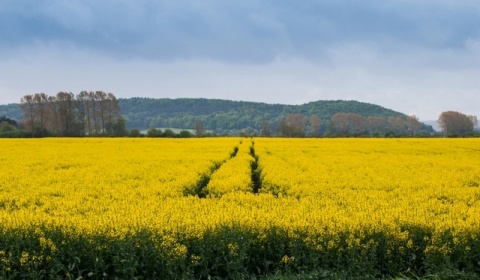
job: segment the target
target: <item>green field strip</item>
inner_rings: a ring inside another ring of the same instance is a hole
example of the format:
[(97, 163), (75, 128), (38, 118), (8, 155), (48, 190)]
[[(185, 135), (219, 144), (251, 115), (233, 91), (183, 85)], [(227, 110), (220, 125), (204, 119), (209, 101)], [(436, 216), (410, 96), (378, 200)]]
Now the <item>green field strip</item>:
[(254, 160), (251, 164), (251, 178), (252, 182), (253, 190), (252, 190), (254, 194), (257, 194), (262, 187), (261, 176), (261, 169), (259, 166), (259, 159), (257, 155), (256, 154), (254, 146), (255, 142), (253, 140), (250, 149), (250, 154), (254, 159)]

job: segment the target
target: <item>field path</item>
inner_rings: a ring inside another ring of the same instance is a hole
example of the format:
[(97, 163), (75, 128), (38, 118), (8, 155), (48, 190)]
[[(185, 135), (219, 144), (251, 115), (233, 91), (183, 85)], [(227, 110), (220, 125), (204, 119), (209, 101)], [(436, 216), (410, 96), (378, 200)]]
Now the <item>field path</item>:
[(253, 193), (257, 193), (261, 187), (260, 176), (260, 172), (258, 168), (258, 158), (255, 153), (254, 147), (254, 143), (252, 139), (242, 139), (237, 146), (234, 147), (234, 151), (229, 159), (223, 162), (214, 168), (213, 168), (211, 173), (206, 176), (198, 190), (198, 196), (203, 198), (208, 197), (220, 197), (225, 194), (234, 192)]

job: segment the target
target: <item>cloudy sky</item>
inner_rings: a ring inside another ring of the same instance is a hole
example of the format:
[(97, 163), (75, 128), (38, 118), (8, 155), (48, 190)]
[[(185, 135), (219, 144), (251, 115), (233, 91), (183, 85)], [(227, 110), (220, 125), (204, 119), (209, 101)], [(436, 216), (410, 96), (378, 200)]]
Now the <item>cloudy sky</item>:
[(442, 111), (453, 110), (480, 116), (480, 0), (306, 0), (302, 1), (284, 0), (177, 0), (0, 0), (0, 104), (17, 103), (23, 95), (41, 92), (54, 95), (59, 91), (101, 90), (114, 93), (118, 97), (153, 97), (162, 98), (201, 97), (289, 104), (300, 104), (318, 100), (355, 100), (376, 104), (408, 114), (415, 114), (422, 120), (435, 120)]

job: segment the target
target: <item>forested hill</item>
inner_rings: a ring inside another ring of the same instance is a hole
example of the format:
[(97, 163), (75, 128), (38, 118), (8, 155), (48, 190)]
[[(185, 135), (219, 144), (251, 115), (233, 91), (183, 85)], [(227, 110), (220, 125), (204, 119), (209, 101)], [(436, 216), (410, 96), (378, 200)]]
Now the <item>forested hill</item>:
[(131, 98), (129, 99), (118, 99), (122, 114), (127, 120), (127, 127), (133, 127), (143, 129), (151, 127), (193, 128), (196, 119), (200, 119), (206, 129), (219, 130), (244, 129), (248, 127), (258, 128), (265, 121), (273, 124), (278, 122), (289, 114), (295, 114), (299, 113), (307, 117), (315, 114), (323, 120), (328, 120), (337, 112), (355, 113), (366, 117), (375, 115), (385, 117), (406, 115), (376, 105), (354, 101), (318, 101), (300, 105), (269, 104), (265, 103), (211, 99), (161, 99), (139, 98)]
[[(118, 99), (122, 114), (126, 120), (126, 128), (130, 130), (134, 128), (142, 130), (150, 128), (165, 128), (194, 129), (196, 122), (200, 121), (205, 130), (218, 134), (236, 135), (243, 132), (260, 134), (267, 124), (274, 135), (280, 123), (289, 115), (300, 114), (305, 118), (307, 134), (310, 124), (309, 120), (314, 114), (320, 118), (321, 124), (319, 133), (324, 134), (331, 126), (330, 118), (337, 113), (348, 113), (362, 116), (366, 118), (374, 116), (382, 117), (386, 120), (391, 117), (406, 119), (406, 115), (377, 105), (355, 101), (317, 101), (299, 105), (270, 104), (264, 103), (200, 98), (196, 99), (185, 98), (173, 99), (131, 98), (127, 99)], [(7, 105), (0, 105), (0, 116), (5, 116), (17, 120), (21, 120), (23, 115), (17, 103)], [(422, 124), (420, 131), (426, 133), (434, 132), (431, 127)]]
[(16, 121), (20, 121), (23, 117), (23, 113), (19, 107), (19, 104), (9, 104), (7, 105), (0, 105), (0, 117), (4, 116), (14, 120)]
[[(218, 134), (237, 134), (245, 130), (259, 132), (266, 123), (270, 126), (273, 132), (280, 122), (290, 114), (302, 114), (307, 121), (313, 114), (321, 118), (321, 129), (322, 133), (326, 131), (330, 120), (333, 115), (340, 112), (360, 115), (364, 117), (377, 116), (386, 118), (393, 117), (406, 118), (406, 115), (377, 105), (353, 101), (317, 101), (299, 105), (268, 104), (264, 103), (213, 99), (165, 99), (131, 98), (129, 99), (120, 99), (119, 103), (122, 113), (127, 121), (127, 128), (133, 128), (146, 129), (152, 127), (193, 129), (197, 120), (201, 121), (204, 128)], [(421, 125), (423, 131), (433, 132), (430, 126)]]

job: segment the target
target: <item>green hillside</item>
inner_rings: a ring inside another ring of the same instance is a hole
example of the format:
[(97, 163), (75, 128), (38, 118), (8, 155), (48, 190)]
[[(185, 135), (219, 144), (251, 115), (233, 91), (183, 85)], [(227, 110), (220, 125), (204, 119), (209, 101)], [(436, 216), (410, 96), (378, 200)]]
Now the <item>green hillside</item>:
[(16, 121), (20, 121), (23, 117), (23, 114), (18, 104), (10, 104), (6, 105), (0, 105), (0, 117), (4, 116), (7, 117)]
[[(325, 133), (329, 126), (330, 117), (339, 112), (357, 114), (364, 117), (375, 116), (380, 116), (386, 119), (390, 117), (398, 117), (405, 118), (406, 115), (377, 105), (355, 101), (317, 101), (299, 105), (269, 104), (265, 103), (211, 99), (192, 99), (188, 98), (174, 99), (130, 98), (128, 99), (118, 99), (122, 114), (125, 118), (127, 129), (136, 128), (142, 130), (150, 128), (165, 128), (194, 129), (196, 121), (200, 121), (204, 129), (219, 134), (236, 135), (244, 132), (253, 133), (260, 133), (263, 125), (268, 124), (273, 133), (281, 121), (289, 114), (302, 114), (307, 121), (307, 131), (309, 126), (308, 119), (313, 115), (317, 115), (321, 120), (321, 134)], [(0, 105), (0, 116), (5, 116), (18, 121), (22, 119), (22, 113), (17, 104)], [(430, 126), (422, 125), (421, 131), (425, 133), (434, 132)]]
[[(255, 102), (235, 101), (212, 99), (166, 99), (131, 98), (129, 99), (119, 99), (122, 113), (127, 120), (127, 128), (134, 128), (144, 129), (152, 127), (169, 127), (190, 129), (194, 127), (196, 120), (200, 120), (205, 128), (219, 134), (237, 134), (243, 131), (260, 132), (263, 124), (268, 123), (274, 132), (280, 121), (290, 114), (302, 114), (307, 120), (313, 115), (317, 115), (322, 121), (322, 134), (328, 129), (329, 121), (334, 114), (339, 112), (357, 114), (365, 117), (374, 116), (380, 116), (386, 119), (391, 116), (405, 118), (406, 115), (377, 105), (353, 101), (317, 101), (299, 105), (268, 104)], [(422, 132), (434, 132), (431, 127), (423, 125)]]

